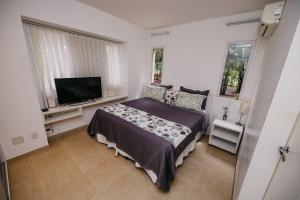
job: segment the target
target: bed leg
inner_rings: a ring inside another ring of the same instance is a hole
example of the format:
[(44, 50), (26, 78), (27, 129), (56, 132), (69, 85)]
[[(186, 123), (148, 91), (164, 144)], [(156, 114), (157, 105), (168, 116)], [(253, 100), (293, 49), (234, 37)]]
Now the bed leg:
[(115, 154), (116, 158), (118, 155), (118, 151), (116, 149)]

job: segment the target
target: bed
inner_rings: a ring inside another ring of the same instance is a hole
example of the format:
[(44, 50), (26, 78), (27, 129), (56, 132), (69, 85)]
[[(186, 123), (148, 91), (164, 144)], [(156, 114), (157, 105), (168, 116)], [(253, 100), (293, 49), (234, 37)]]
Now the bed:
[(97, 110), (90, 123), (88, 129), (89, 136), (96, 136), (98, 141), (105, 144), (109, 147), (115, 148), (116, 154), (120, 154), (135, 161), (135, 165), (144, 169), (150, 177), (153, 183), (163, 190), (169, 190), (170, 186), (176, 175), (176, 167), (182, 164), (184, 157), (194, 150), (196, 143), (200, 138), (203, 132), (207, 128), (208, 122), (208, 116), (206, 111), (197, 112), (177, 107), (171, 106), (162, 102), (147, 98), (142, 98), (125, 102), (119, 104), (109, 105)]

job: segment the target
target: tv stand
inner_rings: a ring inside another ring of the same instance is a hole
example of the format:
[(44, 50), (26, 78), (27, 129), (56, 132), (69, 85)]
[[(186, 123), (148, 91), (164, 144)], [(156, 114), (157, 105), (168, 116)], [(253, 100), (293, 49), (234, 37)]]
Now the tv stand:
[(75, 106), (87, 104), (92, 103), (97, 101), (95, 98), (94, 100), (90, 100), (82, 102), (74, 103), (68, 105), (72, 106)]
[(83, 115), (83, 108), (87, 107), (94, 106), (121, 100), (125, 99), (129, 96), (125, 95), (120, 95), (122, 96), (107, 97), (87, 102), (83, 102), (79, 104), (74, 105), (76, 104), (62, 106), (58, 106), (53, 108), (49, 108), (49, 110), (45, 112), (42, 112), (42, 113), (44, 117), (44, 125), (46, 125), (65, 120)]

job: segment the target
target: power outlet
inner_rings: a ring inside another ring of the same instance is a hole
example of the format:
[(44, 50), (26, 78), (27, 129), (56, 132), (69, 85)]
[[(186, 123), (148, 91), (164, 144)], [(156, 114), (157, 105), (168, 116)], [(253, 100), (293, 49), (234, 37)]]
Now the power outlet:
[(15, 137), (11, 139), (13, 145), (18, 145), (24, 143), (24, 137), (22, 136), (17, 136), (19, 137)]
[(32, 132), (34, 133), (31, 133), (31, 138), (33, 139), (37, 139), (39, 136), (40, 135), (36, 132)]

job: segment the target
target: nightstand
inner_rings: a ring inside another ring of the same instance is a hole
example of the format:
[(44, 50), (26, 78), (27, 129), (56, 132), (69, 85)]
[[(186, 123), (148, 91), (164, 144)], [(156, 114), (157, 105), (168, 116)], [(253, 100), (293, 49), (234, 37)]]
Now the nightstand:
[(225, 150), (234, 154), (236, 154), (238, 149), (243, 132), (243, 126), (236, 125), (235, 123), (230, 122), (218, 119), (215, 119), (212, 125), (212, 127), (209, 140), (209, 144)]

